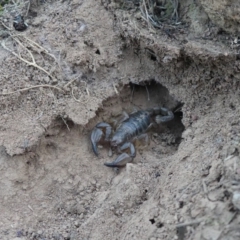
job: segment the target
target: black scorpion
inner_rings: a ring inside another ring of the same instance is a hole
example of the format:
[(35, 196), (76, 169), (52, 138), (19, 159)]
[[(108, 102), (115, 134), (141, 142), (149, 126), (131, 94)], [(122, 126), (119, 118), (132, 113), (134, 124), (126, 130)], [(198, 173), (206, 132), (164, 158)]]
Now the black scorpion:
[[(129, 115), (126, 112), (123, 120), (122, 120), (114, 133), (113, 133), (111, 125), (105, 122), (101, 122), (96, 125), (92, 131), (91, 136), (92, 149), (96, 156), (98, 156), (98, 143), (106, 143), (110, 145), (111, 150), (114, 150), (120, 154), (113, 162), (109, 163), (104, 163), (105, 166), (110, 167), (124, 167), (128, 163), (132, 162), (136, 155), (135, 145), (133, 144), (136, 139), (143, 139), (148, 140), (148, 136), (145, 131), (149, 130), (153, 125), (159, 124), (170, 121), (174, 118), (174, 113), (166, 108), (159, 107), (150, 109), (137, 111)], [(126, 152), (128, 149), (129, 153)]]

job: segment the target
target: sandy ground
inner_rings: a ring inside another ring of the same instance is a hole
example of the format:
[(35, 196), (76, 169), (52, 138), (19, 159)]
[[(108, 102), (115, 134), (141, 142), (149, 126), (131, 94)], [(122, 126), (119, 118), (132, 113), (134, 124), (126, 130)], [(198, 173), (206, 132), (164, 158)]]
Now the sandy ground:
[[(38, 240), (89, 239), (97, 240), (104, 239), (145, 239), (153, 240), (172, 239), (203, 239), (208, 240), (239, 239), (240, 179), (240, 145), (239, 118), (240, 114), (239, 93), (240, 67), (239, 56), (240, 42), (235, 31), (234, 20), (226, 17), (221, 26), (214, 25), (214, 13), (207, 8), (206, 1), (183, 1), (179, 7), (179, 14), (183, 23), (176, 25), (163, 24), (162, 28), (153, 28), (142, 18), (136, 1), (74, 1), (49, 1), (32, 3), (26, 19), (28, 30), (19, 33), (12, 28), (12, 18), (16, 10), (8, 6), (1, 20), (4, 24), (0, 30), (0, 62), (1, 66), (0, 83), (0, 180), (0, 239)], [(150, 146), (138, 146), (135, 160), (118, 172), (104, 166), (103, 162), (111, 162), (116, 156), (109, 157), (107, 148), (99, 148), (99, 158), (93, 154), (90, 142), (90, 132), (99, 121), (112, 123), (124, 113), (159, 106), (166, 107), (174, 111), (175, 119), (149, 131)], [(228, 26), (228, 20), (232, 24), (229, 32), (222, 27)]]

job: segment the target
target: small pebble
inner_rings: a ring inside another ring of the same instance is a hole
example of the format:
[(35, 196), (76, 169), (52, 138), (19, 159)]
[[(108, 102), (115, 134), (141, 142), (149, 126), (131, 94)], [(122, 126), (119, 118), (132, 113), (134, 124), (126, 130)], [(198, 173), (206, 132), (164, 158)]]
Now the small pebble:
[(240, 192), (236, 191), (233, 193), (232, 201), (233, 205), (239, 210), (240, 210)]
[(2, 92), (2, 94), (7, 94), (8, 92), (8, 90), (7, 89), (3, 89)]
[(79, 221), (75, 221), (74, 224), (77, 228), (81, 225), (80, 224)]
[(16, 234), (18, 238), (22, 237), (23, 236), (23, 232), (20, 230), (16, 232), (18, 233)]

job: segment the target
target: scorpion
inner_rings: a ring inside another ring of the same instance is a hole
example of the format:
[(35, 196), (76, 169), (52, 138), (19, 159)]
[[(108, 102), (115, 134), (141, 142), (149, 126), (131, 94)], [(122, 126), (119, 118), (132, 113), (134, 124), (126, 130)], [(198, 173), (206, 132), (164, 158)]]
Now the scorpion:
[(119, 123), (119, 125), (114, 133), (111, 125), (105, 122), (101, 122), (96, 125), (93, 129), (91, 133), (91, 139), (92, 149), (96, 156), (98, 156), (98, 144), (101, 143), (110, 145), (110, 149), (120, 154), (113, 162), (108, 162), (104, 163), (105, 166), (114, 168), (118, 168), (123, 167), (128, 163), (132, 162), (136, 156), (136, 152), (134, 144), (135, 140), (140, 139), (144, 139), (148, 142), (148, 136), (146, 132), (154, 125), (164, 123), (170, 121), (174, 118), (173, 112), (166, 108), (160, 107), (151, 108), (151, 109), (135, 111), (129, 115), (124, 111), (124, 117)]

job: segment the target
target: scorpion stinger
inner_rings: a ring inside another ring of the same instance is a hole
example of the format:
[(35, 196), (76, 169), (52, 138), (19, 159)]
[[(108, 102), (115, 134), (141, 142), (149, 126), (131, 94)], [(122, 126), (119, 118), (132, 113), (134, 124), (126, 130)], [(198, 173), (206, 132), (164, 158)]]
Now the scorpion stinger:
[(159, 124), (167, 122), (172, 120), (173, 118), (174, 120), (174, 115), (172, 111), (171, 111), (166, 108), (160, 107), (162, 108), (154, 108), (154, 111), (156, 115), (155, 120), (157, 124)]

